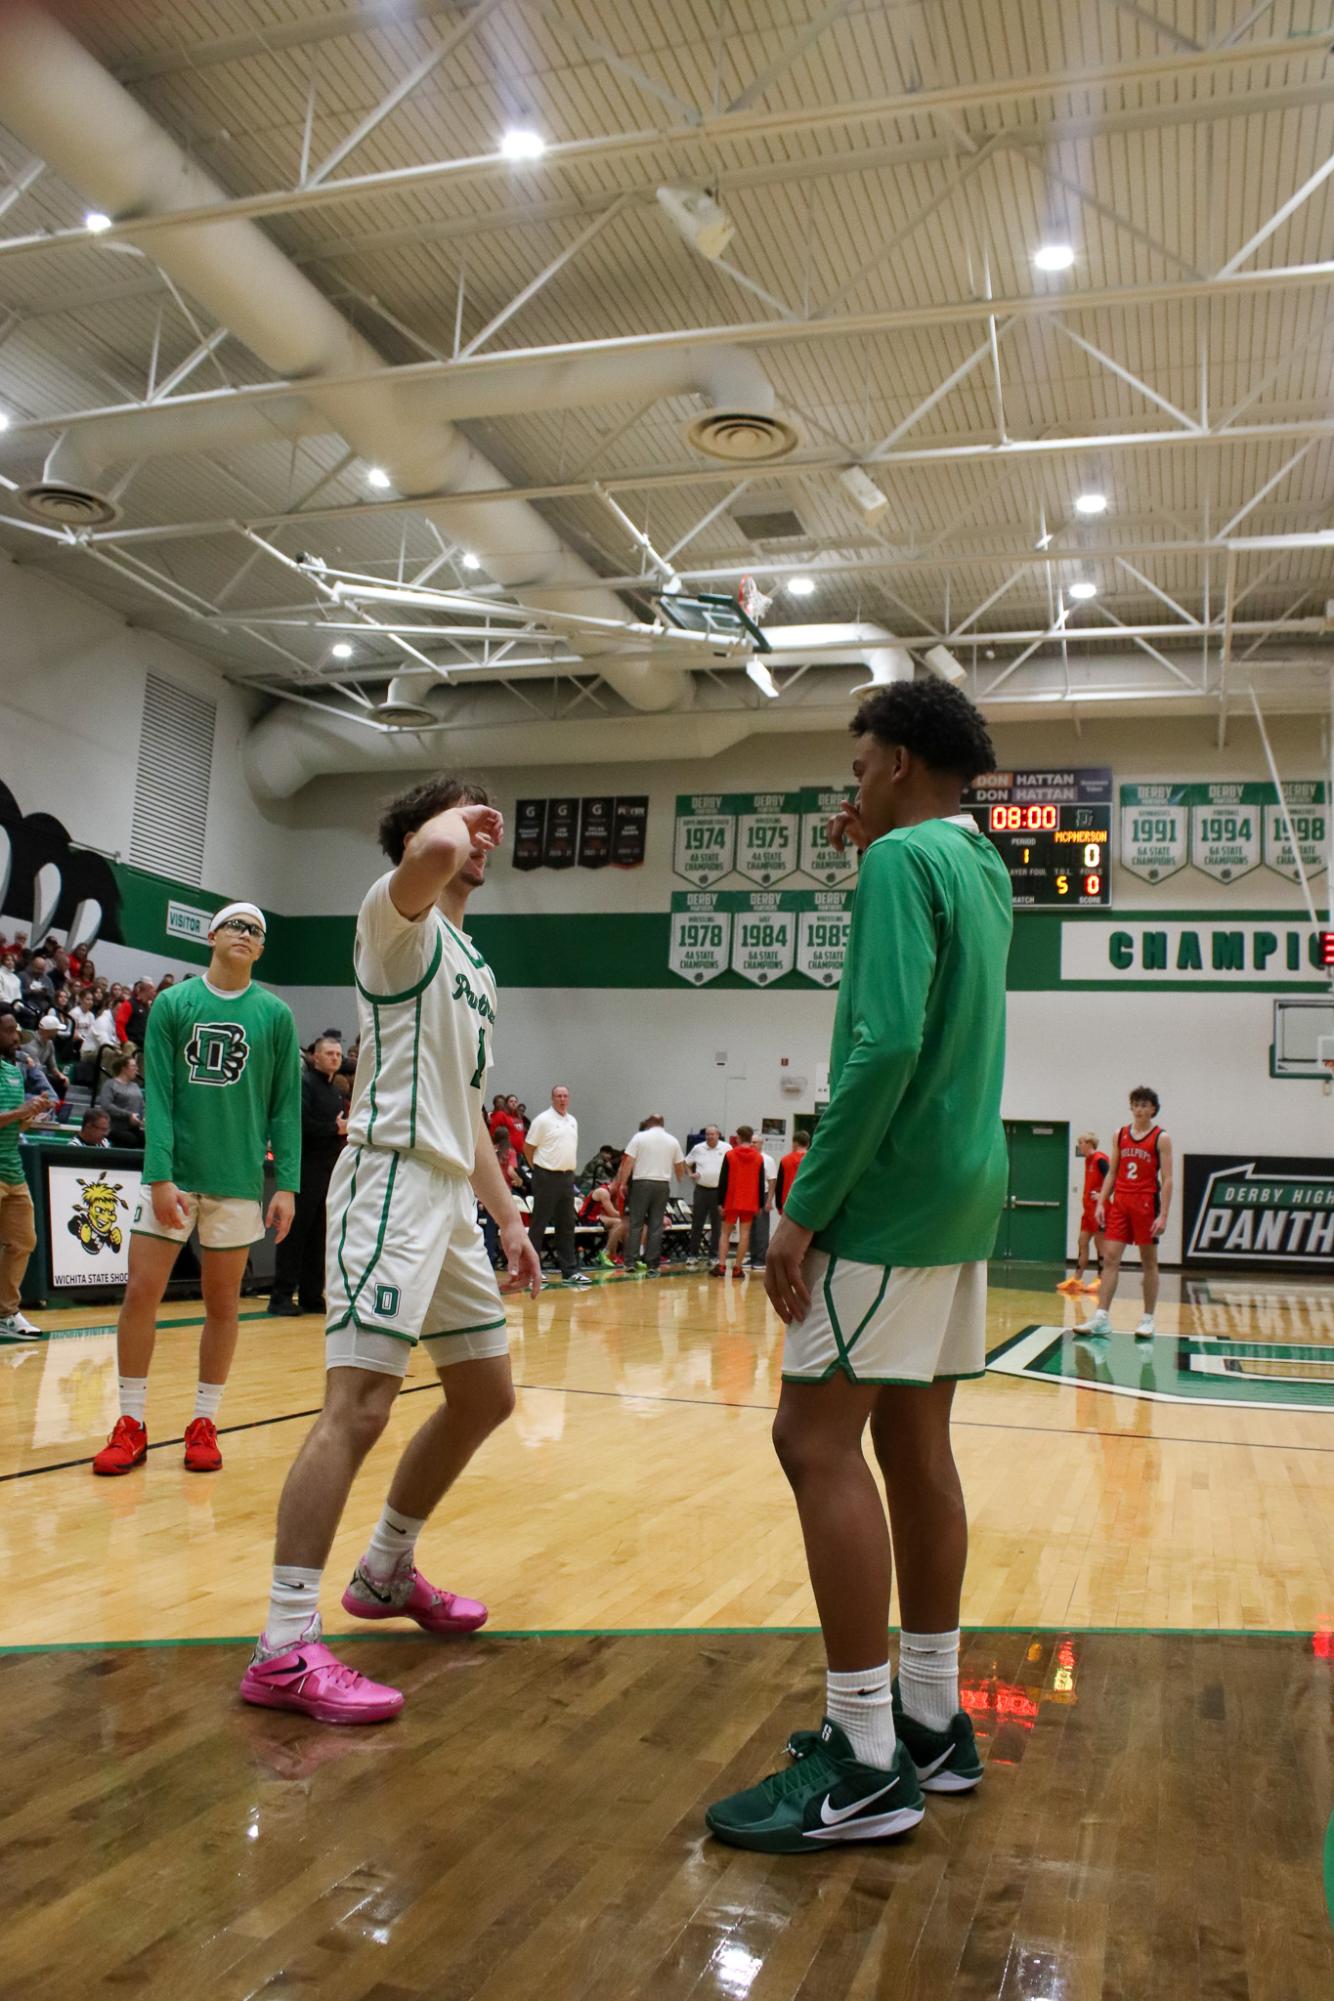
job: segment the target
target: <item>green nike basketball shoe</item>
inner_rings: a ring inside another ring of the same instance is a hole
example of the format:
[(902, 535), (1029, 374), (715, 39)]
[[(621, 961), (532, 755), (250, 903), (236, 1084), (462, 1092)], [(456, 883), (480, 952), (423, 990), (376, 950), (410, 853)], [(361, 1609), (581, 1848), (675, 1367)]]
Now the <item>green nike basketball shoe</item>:
[(947, 1730), (938, 1731), (915, 1720), (903, 1711), (898, 1678), (892, 1683), (893, 1717), (896, 1734), (909, 1751), (924, 1792), (957, 1793), (974, 1789), (984, 1777), (984, 1767), (979, 1757), (972, 1719), (962, 1710), (956, 1711)]
[(925, 1805), (911, 1757), (900, 1743), (891, 1770), (880, 1770), (858, 1762), (842, 1729), (825, 1718), (820, 1730), (796, 1733), (788, 1744), (793, 1763), (755, 1786), (714, 1803), (705, 1814), (708, 1827), (717, 1838), (739, 1847), (783, 1854), (807, 1853), (837, 1843), (883, 1839), (908, 1832), (924, 1819)]

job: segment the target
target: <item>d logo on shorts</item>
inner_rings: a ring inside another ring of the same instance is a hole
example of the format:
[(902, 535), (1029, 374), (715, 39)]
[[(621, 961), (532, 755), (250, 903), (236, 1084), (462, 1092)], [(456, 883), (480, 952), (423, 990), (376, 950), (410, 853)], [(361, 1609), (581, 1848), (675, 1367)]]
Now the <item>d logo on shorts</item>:
[(237, 1082), (243, 1074), (250, 1052), (244, 1029), (240, 1024), (225, 1022), (196, 1023), (184, 1052), (189, 1069), (191, 1082), (207, 1085), (224, 1086)]
[(385, 1319), (397, 1317), (400, 1307), (400, 1289), (396, 1286), (388, 1284), (378, 1284), (375, 1289), (374, 1302), (374, 1313), (377, 1319)]

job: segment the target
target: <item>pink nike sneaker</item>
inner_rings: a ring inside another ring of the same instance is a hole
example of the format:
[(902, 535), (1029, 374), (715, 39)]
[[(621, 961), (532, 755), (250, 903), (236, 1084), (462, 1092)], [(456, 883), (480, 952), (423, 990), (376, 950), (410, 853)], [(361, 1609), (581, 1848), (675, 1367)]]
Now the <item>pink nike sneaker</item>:
[(249, 1664), (240, 1684), (241, 1699), (254, 1705), (293, 1710), (328, 1724), (371, 1724), (392, 1719), (405, 1704), (401, 1691), (376, 1683), (338, 1660), (319, 1639), (301, 1641), (285, 1652), (266, 1657), (258, 1653)]
[(472, 1632), (484, 1625), (489, 1615), (487, 1606), (478, 1601), (433, 1587), (417, 1570), (405, 1564), (390, 1580), (375, 1580), (360, 1563), (341, 1601), (344, 1610), (355, 1617), (373, 1620), (401, 1617), (412, 1618), (425, 1632), (442, 1634)]

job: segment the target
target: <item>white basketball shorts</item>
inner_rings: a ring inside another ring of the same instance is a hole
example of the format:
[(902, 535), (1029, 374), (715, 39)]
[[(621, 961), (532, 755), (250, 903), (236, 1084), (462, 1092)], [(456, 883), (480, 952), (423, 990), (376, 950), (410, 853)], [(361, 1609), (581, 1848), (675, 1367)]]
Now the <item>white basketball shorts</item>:
[(184, 1224), (165, 1227), (157, 1221), (148, 1189), (144, 1186), (137, 1203), (131, 1227), (132, 1234), (155, 1237), (181, 1244), (186, 1242), (194, 1229), (198, 1229), (200, 1248), (206, 1250), (226, 1250), (246, 1248), (263, 1238), (265, 1230), (260, 1202), (251, 1199), (222, 1197), (180, 1190), (189, 1218)]
[(345, 1366), (404, 1376), (411, 1350), (420, 1338), (435, 1366), (508, 1354), (505, 1310), (476, 1219), (476, 1197), (466, 1176), (446, 1174), (404, 1153), (348, 1145), (335, 1164), (327, 1198), (326, 1299), (326, 1368)]
[(870, 1384), (920, 1384), (980, 1375), (985, 1371), (986, 1262), (929, 1267), (890, 1267), (856, 1262), (811, 1249), (802, 1268), (812, 1301), (805, 1319), (786, 1328), (783, 1367), (784, 1380), (820, 1381), (840, 1372), (853, 1381)]

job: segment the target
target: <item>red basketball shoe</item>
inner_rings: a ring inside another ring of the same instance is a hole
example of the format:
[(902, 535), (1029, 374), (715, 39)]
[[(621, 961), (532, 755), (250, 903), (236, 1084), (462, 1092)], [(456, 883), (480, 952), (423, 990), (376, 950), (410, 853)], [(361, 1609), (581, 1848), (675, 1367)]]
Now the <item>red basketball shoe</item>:
[(129, 1416), (121, 1416), (114, 1427), (107, 1444), (92, 1460), (92, 1472), (98, 1475), (123, 1475), (145, 1461), (148, 1446), (147, 1430), (143, 1423)]

